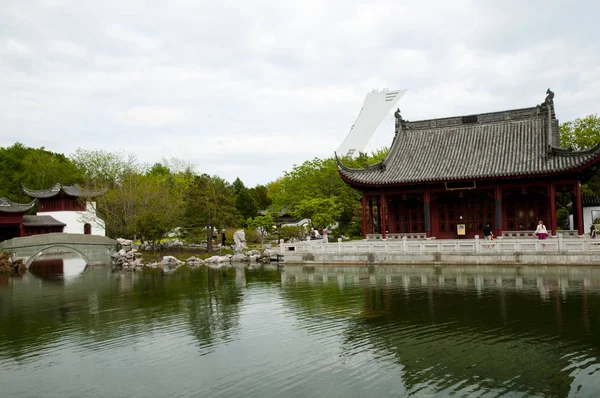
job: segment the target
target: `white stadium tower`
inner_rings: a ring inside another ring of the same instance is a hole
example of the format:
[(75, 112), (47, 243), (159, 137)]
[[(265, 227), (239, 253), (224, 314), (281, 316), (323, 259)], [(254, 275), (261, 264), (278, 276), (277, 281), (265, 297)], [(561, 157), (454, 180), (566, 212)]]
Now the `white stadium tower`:
[(406, 90), (395, 90), (383, 89), (382, 91), (374, 90), (366, 95), (363, 105), (356, 121), (352, 127), (349, 133), (336, 152), (339, 155), (343, 157), (347, 156), (352, 157), (358, 156), (359, 152), (362, 152), (383, 120), (395, 106)]

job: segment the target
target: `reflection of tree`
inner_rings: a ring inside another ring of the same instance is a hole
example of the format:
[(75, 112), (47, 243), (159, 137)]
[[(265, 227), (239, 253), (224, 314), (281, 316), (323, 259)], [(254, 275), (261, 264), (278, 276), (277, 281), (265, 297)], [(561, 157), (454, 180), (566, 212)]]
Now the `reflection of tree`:
[(198, 274), (207, 283), (201, 283), (207, 287), (203, 294), (188, 303), (189, 320), (191, 332), (198, 340), (201, 346), (212, 346), (215, 340), (229, 340), (233, 330), (237, 329), (239, 321), (239, 306), (242, 300), (242, 295), (235, 283), (235, 269), (228, 268), (214, 269), (209, 268)]
[[(278, 273), (261, 269), (249, 271), (230, 268), (215, 269), (204, 267), (194, 270), (186, 270), (170, 275), (151, 272), (110, 274), (110, 269), (91, 267), (82, 275), (72, 280), (40, 280), (32, 275), (26, 275), (12, 293), (7, 287), (0, 293), (0, 342), (3, 342), (0, 357), (19, 359), (32, 352), (39, 352), (61, 340), (64, 329), (72, 329), (69, 333), (79, 337), (78, 343), (86, 346), (86, 350), (102, 350), (104, 341), (125, 339), (132, 344), (140, 339), (153, 338), (153, 332), (187, 329), (199, 342), (200, 346), (212, 346), (217, 340), (228, 340), (239, 326), (240, 306), (243, 299), (242, 288), (251, 288), (251, 284), (276, 284), (279, 279)], [(239, 284), (245, 280), (247, 285)]]
[[(524, 281), (528, 289), (520, 291), (497, 278), (486, 275), (486, 283), (495, 284), (479, 293), (474, 286), (476, 275), (447, 277), (443, 286), (438, 284), (445, 279), (433, 273), (424, 277), (420, 274), (396, 276), (377, 281), (364, 269), (340, 289), (335, 283), (324, 284), (317, 289), (307, 288), (312, 278), (300, 281), (305, 274), (295, 274), (296, 282), (285, 285), (283, 296), (296, 310), (296, 314), (311, 327), (310, 323), (322, 322), (323, 314), (347, 319), (341, 356), (349, 357), (368, 350), (378, 356), (392, 354), (403, 368), (402, 379), (407, 390), (415, 395), (431, 393), (446, 395), (451, 392), (475, 385), (482, 391), (518, 391), (549, 396), (567, 396), (573, 379), (569, 371), (563, 370), (570, 365), (569, 356), (579, 350), (585, 351), (588, 358), (600, 355), (600, 347), (597, 337), (600, 327), (600, 299), (596, 291), (593, 295), (585, 291), (582, 280), (571, 282), (567, 300), (562, 297), (557, 278), (550, 278), (549, 287), (550, 300), (544, 302), (538, 294), (534, 278)], [(348, 316), (355, 304), (359, 302), (363, 309), (358, 315)]]

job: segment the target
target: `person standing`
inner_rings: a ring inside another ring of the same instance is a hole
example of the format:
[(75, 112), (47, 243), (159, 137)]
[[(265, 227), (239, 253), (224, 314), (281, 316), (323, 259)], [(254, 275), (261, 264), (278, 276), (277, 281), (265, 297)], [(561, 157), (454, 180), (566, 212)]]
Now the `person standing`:
[(536, 231), (535, 232), (535, 233), (538, 237), (539, 240), (544, 240), (546, 239), (548, 235), (547, 230), (542, 220), (539, 221)]
[(593, 239), (597, 238), (596, 237), (596, 228), (594, 224), (591, 224), (590, 229), (590, 237)]
[(329, 242), (328, 241), (328, 231), (327, 227), (325, 227), (322, 232), (322, 238), (325, 243)]
[(221, 245), (224, 246), (226, 245), (226, 236), (224, 228), (222, 231), (221, 238)]
[(485, 240), (491, 240), (492, 236), (493, 236), (492, 229), (489, 223), (487, 223), (483, 230), (484, 234)]

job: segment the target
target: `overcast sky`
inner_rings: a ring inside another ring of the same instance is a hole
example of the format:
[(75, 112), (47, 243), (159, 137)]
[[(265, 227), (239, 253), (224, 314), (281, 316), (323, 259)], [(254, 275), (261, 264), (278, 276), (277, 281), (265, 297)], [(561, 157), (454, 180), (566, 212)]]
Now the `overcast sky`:
[[(141, 163), (153, 163), (173, 157), (194, 163), (197, 171), (221, 176), (231, 182), (238, 176), (249, 187), (273, 181), (295, 165), (316, 157), (331, 157), (353, 125), (367, 92), (377, 88), (409, 89), (398, 104), (405, 119), (416, 120), (533, 106), (544, 101), (546, 88), (553, 89), (558, 119), (564, 121), (600, 112), (600, 35), (597, 22), (600, 1), (370, 1), (364, 4), (346, 1), (307, 0), (290, 2), (282, 0), (234, 1), (171, 0), (167, 1), (1, 0), (0, 11), (0, 146), (7, 147), (17, 142), (69, 155), (79, 148), (135, 153)], [(388, 117), (367, 148), (372, 150), (391, 143), (394, 126)]]

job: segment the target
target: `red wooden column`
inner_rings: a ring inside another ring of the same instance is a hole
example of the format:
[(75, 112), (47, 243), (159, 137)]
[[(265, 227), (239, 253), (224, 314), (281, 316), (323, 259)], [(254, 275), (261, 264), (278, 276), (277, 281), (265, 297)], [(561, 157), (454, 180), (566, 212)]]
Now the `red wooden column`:
[(371, 197), (369, 199), (369, 233), (372, 234), (374, 233), (373, 228), (373, 201)]
[(496, 236), (502, 236), (503, 224), (502, 200), (502, 191), (500, 186), (496, 184), (495, 191), (495, 212), (496, 210), (495, 219)]
[(380, 195), (378, 200), (376, 197), (377, 211), (377, 217), (378, 229), (377, 233), (381, 234), (381, 195)]
[(583, 222), (582, 205), (581, 190), (580, 181), (576, 179), (575, 184), (576, 207), (577, 214), (574, 214), (574, 219), (576, 216), (578, 235), (583, 235)]
[(367, 227), (366, 211), (367, 201), (366, 196), (363, 192), (362, 199), (362, 227), (363, 239), (366, 239)]
[(391, 208), (389, 200), (386, 204), (387, 212), (388, 216), (387, 221), (387, 228), (391, 233), (395, 233), (396, 231), (395, 225), (396, 227), (395, 217), (396, 209), (394, 205), (392, 204)]
[(387, 203), (387, 199), (385, 193), (380, 194), (380, 207), (379, 205), (380, 218), (381, 224), (380, 222), (381, 229), (382, 239), (386, 239), (386, 217)]
[(550, 181), (548, 188), (548, 193), (550, 204), (549, 202), (550, 216), (550, 221), (551, 235), (556, 237), (557, 229), (556, 206), (556, 191), (554, 183)]
[(431, 237), (431, 230), (430, 209), (430, 192), (426, 189), (424, 192), (424, 218), (426, 237)]

